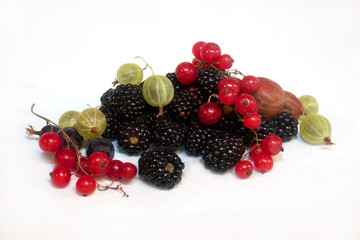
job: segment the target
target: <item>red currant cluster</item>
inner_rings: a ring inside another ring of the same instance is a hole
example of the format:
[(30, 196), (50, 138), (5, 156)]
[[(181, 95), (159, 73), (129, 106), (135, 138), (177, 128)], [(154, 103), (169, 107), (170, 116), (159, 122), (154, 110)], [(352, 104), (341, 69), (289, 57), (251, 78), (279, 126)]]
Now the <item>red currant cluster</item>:
[[(88, 157), (83, 156), (81, 152), (73, 142), (70, 136), (67, 135), (65, 131), (53, 122), (37, 114), (36, 115), (47, 121), (48, 125), (42, 128), (42, 131), (35, 131), (32, 127), (26, 128), (28, 135), (39, 135), (39, 148), (46, 153), (50, 153), (53, 158), (55, 166), (54, 168), (50, 173), (51, 181), (54, 186), (58, 188), (65, 188), (70, 184), (71, 178), (74, 175), (78, 177), (76, 184), (76, 190), (78, 194), (85, 196), (92, 194), (96, 189), (101, 190), (113, 189), (121, 191), (126, 196), (128, 196), (123, 190), (120, 185), (112, 186), (115, 181), (128, 181), (134, 178), (137, 173), (137, 167), (133, 164), (129, 162), (123, 162), (115, 159), (111, 160), (109, 154), (101, 151), (92, 152)], [(110, 185), (103, 185), (98, 182), (103, 176), (112, 181)]]
[[(243, 122), (244, 126), (254, 132), (256, 136), (256, 143), (248, 150), (248, 154), (253, 163), (243, 159), (237, 165), (235, 169), (236, 175), (241, 178), (247, 178), (252, 172), (254, 166), (257, 171), (264, 173), (273, 168), (273, 161), (272, 156), (278, 154), (282, 149), (282, 141), (280, 137), (276, 135), (270, 135), (263, 139), (258, 139), (256, 132), (262, 121), (262, 116), (269, 118), (283, 111), (293, 114), (295, 118), (299, 117), (302, 111), (302, 106), (298, 98), (291, 93), (283, 90), (276, 82), (266, 78), (260, 78), (250, 75), (245, 75), (237, 70), (230, 70), (234, 61), (229, 54), (222, 54), (219, 45), (215, 43), (199, 41), (193, 45), (192, 52), (195, 57), (192, 62), (183, 62), (178, 65), (175, 72), (180, 83), (187, 85), (194, 83), (197, 78), (198, 69), (211, 67), (217, 69), (221, 75), (221, 79), (217, 86), (218, 93), (210, 96), (208, 101), (202, 104), (198, 110), (198, 117), (201, 122), (207, 125), (210, 125), (218, 123), (224, 113), (224, 106), (228, 107), (237, 114), (239, 121)], [(211, 97), (217, 97), (221, 104), (211, 101)]]

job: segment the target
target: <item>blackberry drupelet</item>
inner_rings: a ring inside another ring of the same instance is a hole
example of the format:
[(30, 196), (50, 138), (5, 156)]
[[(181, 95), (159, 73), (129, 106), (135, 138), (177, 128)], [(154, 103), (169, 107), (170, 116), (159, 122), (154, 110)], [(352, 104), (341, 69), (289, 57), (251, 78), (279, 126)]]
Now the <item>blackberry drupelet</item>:
[(146, 103), (143, 97), (141, 87), (138, 85), (125, 84), (127, 85), (119, 84), (115, 89), (112, 95), (108, 106), (110, 106), (117, 115), (122, 119), (126, 120), (130, 120), (142, 115), (146, 106)]
[(186, 132), (184, 126), (181, 122), (176, 121), (167, 116), (163, 116), (156, 119), (151, 129), (152, 141), (156, 147), (157, 146), (167, 148), (174, 150), (176, 150), (182, 145), (184, 140), (186, 136)]
[(111, 159), (113, 159), (115, 151), (114, 146), (110, 139), (106, 138), (96, 138), (90, 140), (86, 148), (86, 156), (90, 156), (92, 153), (97, 152), (102, 152), (106, 153), (109, 157)]
[(283, 112), (274, 116), (273, 119), (274, 122), (276, 127), (276, 135), (278, 135), (282, 140), (284, 142), (290, 141), (291, 139), (297, 135), (298, 131), (298, 122), (291, 113)]
[(149, 148), (150, 140), (150, 131), (148, 127), (145, 123), (145, 122), (138, 120), (134, 120), (129, 122), (124, 123), (122, 127), (120, 128), (118, 133), (117, 138), (118, 145), (124, 149), (127, 153), (132, 154), (136, 154), (146, 150)]
[(211, 68), (204, 68), (198, 70), (198, 76), (196, 81), (196, 85), (206, 97), (208, 97), (212, 94), (217, 93), (217, 86), (221, 78), (219, 73), (217, 69)]
[(182, 170), (184, 169), (184, 164), (181, 160), (177, 154), (170, 150), (166, 149), (151, 149), (141, 154), (141, 156), (138, 161), (139, 175), (143, 180), (152, 184), (160, 188), (170, 189), (174, 187), (178, 183), (181, 181)]
[(121, 120), (118, 116), (116, 112), (114, 112), (112, 108), (106, 105), (107, 106), (102, 106), (98, 109), (105, 115), (107, 121), (107, 125), (105, 131), (102, 135), (102, 137), (106, 138), (115, 139), (117, 136), (119, 129), (119, 128), (121, 125)]

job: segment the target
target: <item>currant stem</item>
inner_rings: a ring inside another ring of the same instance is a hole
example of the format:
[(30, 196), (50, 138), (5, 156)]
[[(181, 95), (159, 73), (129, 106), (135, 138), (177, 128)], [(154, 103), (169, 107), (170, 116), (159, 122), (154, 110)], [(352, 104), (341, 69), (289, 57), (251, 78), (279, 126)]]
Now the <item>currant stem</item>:
[(208, 102), (210, 102), (212, 97), (214, 97), (219, 98), (217, 94), (213, 93), (215, 94), (211, 94), (208, 99)]
[(129, 196), (123, 189), (120, 185), (118, 185), (115, 187), (111, 187), (111, 186), (115, 181), (115, 179), (112, 179), (112, 182), (108, 185), (101, 185), (100, 183), (96, 183), (97, 185), (97, 189), (100, 191), (105, 191), (109, 189), (116, 190), (118, 190), (122, 192), (124, 197), (129, 197)]
[(29, 125), (28, 124), (29, 128), (25, 128), (27, 132), (26, 131), (27, 135), (31, 136), (32, 135), (40, 135), (40, 131), (37, 131), (33, 129), (33, 126)]

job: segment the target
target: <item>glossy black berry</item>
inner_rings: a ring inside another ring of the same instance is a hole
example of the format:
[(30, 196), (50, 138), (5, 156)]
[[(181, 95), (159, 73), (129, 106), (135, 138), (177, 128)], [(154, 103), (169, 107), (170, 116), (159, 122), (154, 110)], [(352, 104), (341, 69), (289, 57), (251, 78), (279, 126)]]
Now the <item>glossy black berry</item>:
[(245, 151), (245, 148), (242, 140), (239, 136), (230, 134), (224, 134), (224, 135), (216, 137), (207, 151), (202, 154), (205, 166), (210, 169), (216, 172), (224, 172), (234, 167), (241, 159)]
[(184, 168), (184, 164), (178, 155), (172, 151), (167, 149), (151, 149), (141, 154), (141, 156), (138, 161), (139, 175), (144, 181), (152, 184), (160, 188), (170, 189), (174, 187), (178, 183), (181, 181), (182, 172)]
[(86, 150), (86, 155), (88, 156), (95, 152), (102, 152), (106, 153), (109, 157), (111, 159), (113, 159), (115, 150), (114, 147), (114, 146), (110, 139), (104, 138), (94, 138), (96, 139), (91, 139), (88, 144)]
[(147, 125), (144, 121), (136, 120), (135, 120), (128, 122), (124, 123), (122, 127), (119, 130), (117, 138), (118, 144), (121, 147), (128, 153), (131, 154), (136, 154), (146, 150), (149, 148), (150, 140), (150, 131)]
[(283, 112), (282, 113), (275, 115), (273, 118), (276, 128), (276, 135), (278, 135), (282, 140), (284, 142), (290, 141), (291, 139), (297, 135), (298, 131), (298, 122), (291, 113)]

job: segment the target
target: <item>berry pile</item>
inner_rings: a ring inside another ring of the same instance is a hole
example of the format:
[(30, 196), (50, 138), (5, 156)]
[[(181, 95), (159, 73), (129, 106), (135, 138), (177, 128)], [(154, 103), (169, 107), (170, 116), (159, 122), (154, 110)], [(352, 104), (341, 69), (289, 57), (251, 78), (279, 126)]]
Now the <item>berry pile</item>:
[[(224, 173), (234, 170), (236, 176), (243, 179), (249, 177), (254, 170), (263, 173), (270, 171), (274, 165), (273, 157), (283, 151), (283, 143), (291, 140), (298, 135), (298, 125), (301, 120), (305, 122), (303, 129), (304, 136), (300, 134), (305, 141), (314, 144), (324, 143), (330, 144), (331, 126), (327, 119), (317, 114), (318, 107), (315, 99), (308, 95), (298, 98), (290, 92), (284, 91), (278, 83), (267, 78), (245, 75), (237, 70), (231, 70), (234, 61), (229, 54), (223, 54), (217, 43), (199, 41), (193, 45), (192, 52), (194, 56), (192, 62), (180, 62), (175, 69), (164, 76), (155, 74), (150, 65), (141, 58), (147, 66), (143, 68), (133, 63), (126, 63), (119, 67), (113, 87), (103, 92), (99, 99), (101, 104), (100, 108), (87, 108), (81, 112), (73, 111), (64, 112), (56, 123), (34, 112), (34, 104), (30, 110), (37, 116), (45, 120), (47, 124), (41, 131), (35, 131), (31, 126), (26, 130), (29, 135), (39, 135), (39, 146), (44, 152), (53, 153), (55, 167), (51, 173), (51, 180), (54, 186), (61, 188), (69, 185), (72, 173), (77, 176), (76, 188), (78, 193), (85, 196), (94, 192), (96, 188), (100, 190), (114, 189), (119, 190), (126, 196), (121, 184), (134, 178), (138, 174), (140, 179), (159, 188), (170, 189), (180, 182), (185, 165), (177, 154), (182, 151), (191, 156), (200, 156), (205, 167), (212, 172)], [(128, 154), (139, 156), (138, 165), (114, 159), (115, 149), (113, 144), (117, 144), (119, 148)], [(113, 182), (108, 185), (99, 184), (99, 180), (103, 175)], [(152, 74), (143, 81), (144, 71), (149, 68)], [(111, 185), (116, 181), (121, 182), (116, 186)]]

